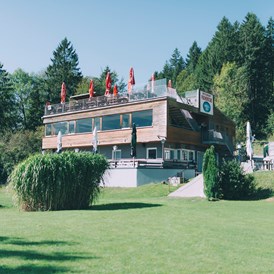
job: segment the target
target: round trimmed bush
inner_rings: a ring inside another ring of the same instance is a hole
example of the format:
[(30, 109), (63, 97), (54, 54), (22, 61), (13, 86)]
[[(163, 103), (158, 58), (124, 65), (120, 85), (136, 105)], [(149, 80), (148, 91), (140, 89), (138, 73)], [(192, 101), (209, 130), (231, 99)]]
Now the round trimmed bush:
[(78, 153), (72, 152), (64, 152), (60, 154), (37, 154), (30, 157), (15, 167), (8, 180), (10, 184), (15, 191), (15, 196), (18, 203), (24, 210), (32, 211), (43, 210), (57, 210), (80, 209), (87, 209), (98, 195), (100, 190), (99, 185), (104, 173), (108, 167), (108, 163), (105, 157), (99, 154), (94, 154), (87, 152), (82, 152)]

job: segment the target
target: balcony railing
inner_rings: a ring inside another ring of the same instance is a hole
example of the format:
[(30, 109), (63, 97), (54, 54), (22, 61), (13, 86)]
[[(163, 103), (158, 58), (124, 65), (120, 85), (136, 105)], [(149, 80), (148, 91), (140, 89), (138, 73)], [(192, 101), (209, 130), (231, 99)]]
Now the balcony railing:
[(227, 146), (227, 147), (232, 155), (234, 150), (234, 145), (231, 137), (224, 132), (221, 131), (209, 130), (204, 129), (202, 132), (202, 139), (203, 143), (212, 144), (218, 144)]
[(45, 115), (50, 115), (54, 114), (72, 112), (90, 109), (104, 106), (111, 105), (119, 104), (128, 102), (129, 100), (128, 96), (119, 95), (115, 96), (112, 95), (108, 96), (101, 96), (84, 99), (74, 100), (70, 100), (70, 102), (66, 103), (62, 103), (51, 105), (47, 105), (45, 108)]
[(186, 169), (196, 169), (196, 164), (192, 161), (184, 161), (164, 160), (160, 158), (158, 159), (134, 159), (136, 160), (130, 159), (108, 160), (109, 164), (111, 168), (136, 168), (140, 167), (147, 168), (165, 168)]
[(64, 113), (78, 111), (90, 109), (106, 106), (120, 104), (142, 100), (145, 100), (165, 96), (171, 97), (181, 101), (181, 99), (178, 95), (175, 89), (167, 87), (166, 83), (166, 79), (161, 79), (153, 82), (149, 82), (143, 85), (135, 85), (133, 89), (130, 93), (121, 93), (116, 96), (112, 95), (104, 96), (99, 96), (90, 98), (82, 99), (78, 99), (72, 98), (69, 102), (50, 105), (45, 106), (45, 115), (51, 115), (60, 113)]

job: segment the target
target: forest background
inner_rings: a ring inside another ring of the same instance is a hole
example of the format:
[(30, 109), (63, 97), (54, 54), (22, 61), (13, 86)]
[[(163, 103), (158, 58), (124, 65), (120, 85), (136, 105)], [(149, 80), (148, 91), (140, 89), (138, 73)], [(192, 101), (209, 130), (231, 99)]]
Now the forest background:
[[(183, 56), (178, 48), (174, 50), (169, 60), (164, 63), (162, 70), (154, 73), (156, 79), (165, 78), (172, 81), (173, 86), (181, 96), (188, 90), (200, 89), (214, 95), (215, 105), (231, 119), (236, 123), (236, 142), (245, 141), (245, 123), (250, 121), (253, 132), (258, 140), (270, 138), (274, 133), (274, 23), (273, 18), (269, 19), (267, 25), (263, 26), (257, 16), (252, 13), (248, 13), (242, 23), (230, 22), (225, 16), (220, 22), (210, 42), (203, 51), (195, 40), (188, 52)], [(94, 87), (97, 95), (103, 95), (105, 90), (105, 79), (107, 71), (111, 73), (112, 87), (117, 84), (119, 92), (125, 92), (126, 84), (123, 78), (119, 79), (118, 73), (107, 66), (102, 71), (100, 75), (95, 77), (83, 75), (79, 66), (78, 57), (76, 50), (68, 39), (64, 38), (53, 52), (53, 55), (48, 66), (45, 71), (35, 74), (30, 74), (19, 68), (11, 74), (5, 70), (4, 64), (0, 63), (0, 183), (5, 183), (8, 176), (16, 164), (30, 155), (41, 150), (41, 140), (44, 133), (41, 116), (43, 116), (45, 103), (49, 101), (54, 104), (60, 102), (60, 91), (62, 82), (66, 82), (67, 90), (67, 97), (77, 94), (87, 93), (91, 78), (94, 82)]]

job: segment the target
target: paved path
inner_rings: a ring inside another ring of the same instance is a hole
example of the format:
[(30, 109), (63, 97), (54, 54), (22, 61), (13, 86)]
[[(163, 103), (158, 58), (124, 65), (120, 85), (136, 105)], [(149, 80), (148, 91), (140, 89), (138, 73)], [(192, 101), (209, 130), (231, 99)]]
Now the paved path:
[(204, 193), (203, 175), (201, 174), (191, 180), (190, 182), (173, 192), (168, 195), (170, 197), (200, 197), (204, 198), (206, 197)]

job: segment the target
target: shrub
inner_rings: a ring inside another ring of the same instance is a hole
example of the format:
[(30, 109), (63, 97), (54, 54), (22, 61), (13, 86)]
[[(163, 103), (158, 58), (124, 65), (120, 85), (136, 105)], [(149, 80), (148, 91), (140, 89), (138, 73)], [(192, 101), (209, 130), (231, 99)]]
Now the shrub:
[(230, 200), (234, 200), (247, 199), (253, 195), (255, 188), (254, 177), (249, 174), (245, 175), (243, 170), (240, 165), (235, 159), (231, 161), (224, 161), (221, 166), (219, 174), (220, 184), (222, 194), (222, 198)]
[(70, 152), (65, 152), (60, 154), (37, 154), (30, 157), (15, 167), (8, 180), (10, 184), (15, 191), (15, 196), (19, 205), (24, 209), (29, 211), (44, 210), (85, 209), (92, 203), (99, 193), (99, 184), (102, 177), (108, 166), (108, 162), (102, 155), (85, 152), (80, 153)]
[(208, 149), (207, 149), (204, 155), (203, 164), (203, 174), (205, 190), (205, 194), (208, 199), (214, 199), (219, 198), (219, 194), (218, 173), (218, 169), (215, 157), (214, 146), (212, 146)]

